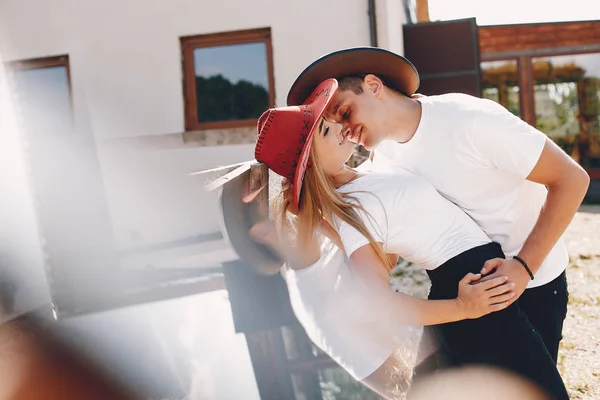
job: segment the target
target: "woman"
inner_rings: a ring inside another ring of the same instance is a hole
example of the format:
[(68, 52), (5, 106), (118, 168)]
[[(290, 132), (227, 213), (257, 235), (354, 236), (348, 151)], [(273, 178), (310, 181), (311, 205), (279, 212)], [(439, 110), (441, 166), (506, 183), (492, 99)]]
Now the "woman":
[[(356, 276), (366, 279), (386, 279), (387, 273), (395, 264), (399, 257), (425, 267), (433, 283), (428, 301), (408, 296), (402, 298), (405, 310), (403, 323), (410, 325), (438, 325), (457, 330), (448, 323), (476, 318), (507, 308), (513, 299), (512, 284), (502, 277), (474, 284), (481, 276), (473, 273), (456, 278), (453, 273), (457, 264), (469, 263), (471, 271), (478, 272), (487, 259), (504, 256), (499, 245), (492, 242), (478, 226), (458, 207), (444, 198), (425, 180), (409, 173), (362, 173), (345, 165), (354, 150), (354, 145), (346, 140), (347, 132), (342, 132), (341, 125), (324, 120), (323, 113), (337, 87), (337, 80), (331, 79), (322, 83), (302, 106), (270, 109), (259, 118), (255, 158), (286, 179), (286, 183), (275, 203), (274, 213), (279, 230), (285, 236), (293, 236), (300, 250), (314, 241), (314, 232), (321, 229), (346, 252)], [(458, 363), (475, 360), (473, 349), (464, 348), (442, 329), (442, 340)], [(451, 294), (439, 288), (438, 281), (454, 279), (458, 284)], [(379, 275), (364, 272), (374, 270), (381, 271)]]

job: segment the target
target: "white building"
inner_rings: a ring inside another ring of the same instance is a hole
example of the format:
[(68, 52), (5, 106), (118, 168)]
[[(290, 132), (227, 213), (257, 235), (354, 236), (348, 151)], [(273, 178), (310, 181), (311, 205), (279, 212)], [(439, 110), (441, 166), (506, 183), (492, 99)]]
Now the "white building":
[[(588, 101), (579, 103), (579, 112), (586, 118), (578, 127), (589, 131), (590, 143), (586, 168), (600, 178), (596, 97), (599, 21), (547, 24), (477, 27), (474, 19), (404, 25), (415, 20), (427, 21), (426, 0), (248, 0), (242, 1), (160, 0), (1, 0), (0, 5), (0, 307), (0, 321), (33, 309), (51, 315), (47, 307), (52, 301), (60, 317), (58, 327), (115, 374), (151, 398), (228, 399), (337, 398), (370, 398), (365, 388), (359, 387), (328, 358), (314, 351), (298, 324), (288, 320), (281, 300), (233, 265), (238, 258), (221, 234), (217, 193), (203, 191), (204, 180), (193, 172), (253, 159), (256, 117), (267, 106), (284, 105), (288, 89), (301, 69), (323, 54), (348, 47), (374, 45), (407, 55), (421, 72), (420, 93), (433, 94), (455, 91), (481, 95), (480, 61), (519, 60), (518, 112), (526, 122), (535, 124), (535, 99), (530, 66), (540, 56), (561, 58), (566, 47), (578, 54), (577, 63), (588, 66), (589, 83), (580, 87)], [(279, 322), (267, 327), (256, 323), (260, 314), (275, 315)], [(227, 270), (236, 274), (238, 287), (232, 289)], [(243, 291), (259, 294), (244, 305)], [(564, 35), (547, 39), (558, 28)], [(589, 36), (578, 35), (587, 28)]]
[[(374, 0), (284, 1), (264, 0), (231, 1), (177, 0), (75, 1), (3, 0), (0, 4), (0, 57), (4, 68), (1, 86), (3, 126), (0, 150), (4, 167), (0, 179), (5, 205), (1, 220), (10, 222), (0, 229), (12, 272), (28, 285), (16, 288), (14, 310), (17, 314), (49, 303), (46, 279), (53, 280), (52, 270), (81, 271), (83, 262), (92, 272), (110, 268), (183, 268), (210, 267), (238, 258), (218, 233), (220, 229), (217, 194), (203, 191), (203, 182), (191, 172), (253, 159), (256, 111), (240, 110), (243, 121), (236, 120), (236, 111), (225, 117), (235, 121), (214, 122), (214, 114), (195, 104), (212, 96), (194, 92), (196, 76), (208, 78), (222, 73), (233, 84), (243, 79), (267, 90), (264, 106), (285, 104), (286, 93), (299, 72), (320, 55), (343, 48), (374, 44), (403, 53), (402, 28), (410, 0)], [(225, 291), (66, 319), (63, 328), (81, 336), (84, 343), (96, 343), (87, 349), (120, 372), (134, 385), (158, 374), (172, 374), (169, 383), (152, 385), (148, 392), (168, 395), (166, 388), (176, 387), (196, 399), (259, 398), (258, 390), (244, 337), (234, 331)], [(160, 343), (162, 353), (138, 366), (131, 358)], [(185, 358), (191, 375), (181, 379), (181, 364), (171, 352), (175, 347), (192, 355)], [(330, 381), (341, 373), (328, 364)], [(302, 391), (302, 377), (296, 376), (296, 390)], [(375, 6), (377, 24), (368, 12)], [(153, 370), (151, 361), (162, 365)], [(223, 288), (217, 281), (211, 289)]]
[[(264, 41), (272, 50), (272, 60), (256, 60), (258, 54), (232, 48), (219, 65), (205, 59), (195, 70), (202, 74), (212, 68), (228, 68), (242, 79), (270, 80), (276, 105), (284, 105), (287, 91), (297, 74), (314, 59), (327, 52), (342, 48), (371, 44), (368, 5), (366, 0), (312, 1), (293, 2), (263, 0), (208, 2), (199, 0), (74, 2), (67, 0), (49, 2), (5, 0), (0, 5), (0, 53), (5, 62), (67, 56), (74, 135), (90, 135), (89, 146), (95, 146), (116, 242), (120, 249), (148, 245), (219, 231), (215, 194), (202, 192), (202, 181), (189, 176), (190, 172), (252, 159), (255, 129), (252, 123), (233, 129), (216, 129), (192, 134), (186, 130), (183, 82), (188, 78), (182, 70), (182, 38), (255, 29), (268, 36)], [(402, 25), (405, 21), (402, 0), (377, 1), (377, 9), (384, 17), (378, 25), (379, 45), (402, 53)], [(260, 69), (265, 61), (272, 61), (272, 76)], [(213, 47), (232, 39), (216, 35)], [(244, 71), (241, 67), (246, 63), (258, 71)]]

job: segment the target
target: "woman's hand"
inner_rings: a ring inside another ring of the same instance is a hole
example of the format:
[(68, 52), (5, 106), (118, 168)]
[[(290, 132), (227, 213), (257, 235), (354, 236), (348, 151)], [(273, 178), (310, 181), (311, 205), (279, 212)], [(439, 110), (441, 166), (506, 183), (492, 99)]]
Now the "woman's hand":
[(493, 312), (502, 310), (506, 308), (511, 304), (511, 299), (516, 295), (513, 291), (514, 283), (508, 281), (508, 277), (502, 276), (483, 282), (477, 283), (481, 278), (481, 274), (468, 273), (459, 283), (459, 285), (457, 301), (461, 309), (465, 314), (465, 319), (475, 319)]
[(311, 239), (301, 247), (290, 238), (284, 235), (279, 235), (274, 220), (265, 220), (257, 223), (251, 228), (249, 234), (254, 240), (269, 247), (288, 263), (291, 268), (298, 269), (307, 267), (318, 261), (321, 255), (320, 246), (318, 239), (318, 235), (314, 235)]
[[(277, 224), (272, 219), (266, 219), (255, 223), (250, 230), (249, 234), (253, 240), (269, 247), (283, 259), (287, 262), (288, 266), (296, 269), (308, 267), (318, 261), (320, 257), (320, 237), (316, 232), (305, 239), (302, 243), (298, 243), (297, 238), (291, 237), (293, 233), (289, 232), (280, 231), (281, 226)], [(298, 213), (298, 208), (294, 205), (292, 193), (290, 189), (290, 183), (288, 179), (283, 179), (281, 183), (282, 207), (284, 213), (290, 212), (296, 216)]]

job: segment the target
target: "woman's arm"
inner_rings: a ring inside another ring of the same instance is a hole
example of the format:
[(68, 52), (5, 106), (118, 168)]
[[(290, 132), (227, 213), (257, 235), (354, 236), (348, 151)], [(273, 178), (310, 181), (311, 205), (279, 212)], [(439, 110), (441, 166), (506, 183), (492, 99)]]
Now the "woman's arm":
[(478, 318), (489, 313), (501, 310), (507, 307), (513, 295), (511, 283), (507, 282), (506, 277), (499, 277), (483, 283), (473, 283), (480, 279), (480, 275), (468, 274), (459, 283), (458, 298), (446, 300), (426, 300), (394, 292), (389, 287), (389, 279), (387, 270), (370, 245), (366, 245), (353, 252), (350, 256), (351, 267), (357, 278), (363, 284), (371, 286), (370, 290), (376, 290), (386, 306), (397, 308), (395, 313), (401, 320), (400, 322), (410, 325), (432, 325), (457, 321), (465, 319)]
[[(322, 233), (327, 237), (339, 248), (345, 252), (344, 247), (338, 232), (335, 229), (326, 219), (323, 219), (322, 226)], [(391, 253), (387, 255), (389, 261), (389, 265), (394, 266), (398, 263), (399, 258), (400, 258), (398, 254), (393, 254)]]
[(398, 254), (390, 253), (387, 254), (389, 265), (391, 265), (393, 267), (397, 265), (400, 258)]

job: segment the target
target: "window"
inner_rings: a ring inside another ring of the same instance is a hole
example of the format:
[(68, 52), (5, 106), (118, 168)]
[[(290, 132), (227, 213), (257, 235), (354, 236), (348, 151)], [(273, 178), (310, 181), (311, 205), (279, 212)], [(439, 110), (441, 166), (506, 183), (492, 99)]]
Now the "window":
[(31, 139), (38, 136), (47, 137), (50, 133), (61, 134), (71, 131), (72, 116), (71, 97), (68, 55), (61, 56), (10, 62), (7, 65), (14, 95), (21, 128), (25, 130)]
[(494, 101), (502, 105), (515, 115), (520, 117), (520, 112), (518, 66), (516, 60), (503, 60), (499, 61), (490, 61), (481, 63), (483, 93), (483, 97)]
[(600, 54), (596, 53), (584, 54), (562, 55), (547, 57), (537, 57), (531, 59), (533, 74), (533, 81), (535, 112), (535, 125), (539, 130), (543, 131), (583, 166), (587, 168), (600, 168)]
[(184, 80), (185, 119), (187, 131), (254, 126), (259, 116), (268, 108), (274, 105), (274, 80), (270, 29), (261, 29), (204, 35), (181, 38)]
[[(574, 159), (582, 165), (594, 180), (600, 179), (600, 21), (578, 21), (553, 23), (506, 25), (479, 27), (479, 44), (483, 62), (481, 66), (484, 96), (499, 102), (514, 113), (510, 99), (511, 91), (504, 92), (504, 102), (500, 83), (510, 87), (516, 84), (513, 74), (517, 77), (519, 89), (511, 88), (519, 91), (520, 118), (545, 133)], [(498, 81), (494, 76), (497, 72), (502, 72), (512, 79), (502, 78)], [(592, 188), (588, 194), (590, 199), (597, 197)]]

